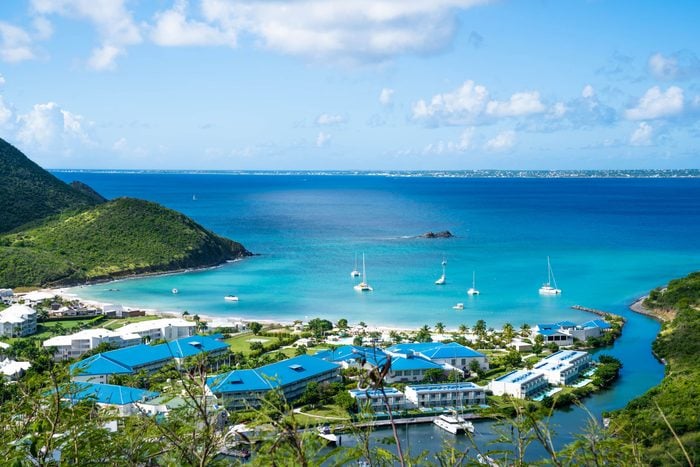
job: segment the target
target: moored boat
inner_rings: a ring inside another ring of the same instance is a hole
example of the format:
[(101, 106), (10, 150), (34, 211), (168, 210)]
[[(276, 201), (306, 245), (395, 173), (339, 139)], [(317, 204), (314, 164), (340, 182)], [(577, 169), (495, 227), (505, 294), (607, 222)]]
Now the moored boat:
[(474, 425), (459, 415), (455, 414), (450, 415), (442, 414), (437, 417), (434, 421), (434, 424), (443, 429), (453, 434), (472, 433), (474, 432)]

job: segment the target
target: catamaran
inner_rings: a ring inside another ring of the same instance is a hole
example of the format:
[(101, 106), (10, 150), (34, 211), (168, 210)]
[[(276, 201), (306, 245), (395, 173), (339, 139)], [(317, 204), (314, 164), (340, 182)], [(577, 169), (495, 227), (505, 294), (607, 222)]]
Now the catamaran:
[(460, 434), (468, 432), (473, 433), (474, 431), (474, 425), (470, 421), (466, 420), (460, 415), (454, 413), (451, 415), (443, 414), (438, 416), (434, 421), (434, 424), (443, 429), (453, 434)]
[(357, 277), (361, 275), (361, 274), (358, 270), (358, 261), (357, 252), (355, 255), (355, 264), (354, 269), (350, 272), (351, 277)]
[(441, 277), (437, 280), (435, 282), (436, 285), (442, 285), (446, 284), (446, 266), (447, 262), (443, 257), (442, 266), (442, 273)]
[(475, 286), (475, 271), (473, 271), (473, 276), (472, 287), (468, 289), (467, 294), (470, 295), (478, 295), (481, 293), (480, 292)]
[(548, 277), (547, 282), (542, 285), (539, 289), (539, 293), (543, 295), (554, 295), (561, 294), (561, 289), (557, 288), (556, 282), (551, 266), (550, 259), (548, 255), (547, 259)]
[(373, 289), (366, 281), (366, 277), (365, 256), (363, 252), (362, 259), (363, 270), (362, 273), (362, 281), (358, 284), (354, 286), (354, 289), (361, 292), (366, 292), (373, 291)]

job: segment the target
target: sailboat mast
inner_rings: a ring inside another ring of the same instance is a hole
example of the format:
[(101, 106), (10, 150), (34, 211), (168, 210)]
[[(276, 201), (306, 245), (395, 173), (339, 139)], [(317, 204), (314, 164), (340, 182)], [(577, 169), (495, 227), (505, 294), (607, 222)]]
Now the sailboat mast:
[(365, 259), (365, 254), (363, 253), (362, 261), (363, 263), (363, 271), (362, 276), (363, 278), (362, 282), (366, 283), (366, 276)]
[(475, 289), (475, 271), (473, 271), (473, 279), (472, 288)]

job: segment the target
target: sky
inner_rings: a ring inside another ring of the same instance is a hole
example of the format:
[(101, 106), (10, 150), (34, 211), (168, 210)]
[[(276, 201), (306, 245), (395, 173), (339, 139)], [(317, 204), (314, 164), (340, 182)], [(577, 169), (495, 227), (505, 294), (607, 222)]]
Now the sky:
[(0, 0), (0, 135), (46, 168), (212, 170), (411, 170), (530, 169), (647, 169), (700, 168), (700, 5), (699, 1), (595, 0), (250, 0)]

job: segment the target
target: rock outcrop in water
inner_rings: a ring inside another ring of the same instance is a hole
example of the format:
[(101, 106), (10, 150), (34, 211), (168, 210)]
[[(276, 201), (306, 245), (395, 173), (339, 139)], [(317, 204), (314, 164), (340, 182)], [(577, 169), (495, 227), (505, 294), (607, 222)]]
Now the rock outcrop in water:
[(418, 236), (418, 238), (426, 238), (430, 239), (439, 238), (451, 238), (455, 236), (449, 231), (447, 230), (444, 231), (434, 232), (428, 232)]

